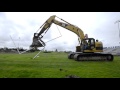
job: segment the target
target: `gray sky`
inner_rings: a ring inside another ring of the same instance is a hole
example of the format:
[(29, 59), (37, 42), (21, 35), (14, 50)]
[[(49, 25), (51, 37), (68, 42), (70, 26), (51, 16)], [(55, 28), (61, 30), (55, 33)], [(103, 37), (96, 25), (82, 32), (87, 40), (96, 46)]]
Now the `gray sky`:
[[(77, 26), (83, 30), (84, 34), (88, 34), (88, 37), (92, 37), (98, 40), (103, 42), (104, 47), (109, 46), (118, 46), (120, 41), (118, 25), (118, 23), (114, 23), (118, 20), (120, 20), (120, 12), (0, 12), (0, 47), (16, 47), (10, 37), (10, 35), (13, 39), (17, 47), (23, 47), (27, 49), (28, 49), (30, 44), (32, 43), (32, 39), (33, 35), (39, 28), (50, 16), (55, 15), (67, 21), (68, 22)], [(62, 51), (66, 50), (75, 51), (76, 44), (77, 46), (78, 44), (78, 39), (77, 35), (70, 31), (54, 24), (52, 24), (52, 25), (48, 31), (45, 35), (43, 39), (43, 41), (47, 42), (48, 41), (57, 37), (61, 35), (60, 34), (58, 30), (59, 29), (62, 35), (63, 36), (59, 38), (54, 40), (47, 43), (46, 42), (46, 47), (45, 49), (49, 50), (53, 50), (57, 49)], [(56, 19), (60, 21), (60, 20), (56, 18)]]

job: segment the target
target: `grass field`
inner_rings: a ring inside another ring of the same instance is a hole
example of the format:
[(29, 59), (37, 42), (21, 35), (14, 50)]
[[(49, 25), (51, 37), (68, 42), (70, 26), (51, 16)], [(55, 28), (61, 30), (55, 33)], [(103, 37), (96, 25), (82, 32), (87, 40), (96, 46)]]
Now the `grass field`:
[(37, 52), (34, 53), (16, 54), (0, 54), (0, 78), (64, 78), (69, 75), (75, 75), (81, 78), (120, 78), (120, 56), (115, 56), (114, 60), (112, 62), (102, 61), (79, 61), (69, 60), (67, 57), (68, 54), (66, 53), (61, 52), (61, 53), (54, 52), (50, 53), (40, 53), (38, 58), (33, 59)]

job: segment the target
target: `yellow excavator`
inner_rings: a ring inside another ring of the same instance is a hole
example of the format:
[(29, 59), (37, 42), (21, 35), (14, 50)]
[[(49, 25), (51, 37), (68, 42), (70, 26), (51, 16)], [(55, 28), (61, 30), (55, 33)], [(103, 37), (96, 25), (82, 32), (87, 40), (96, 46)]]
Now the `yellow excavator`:
[[(60, 18), (55, 15), (51, 16), (49, 16), (51, 17), (47, 19), (44, 24), (40, 27), (41, 29), (39, 33), (34, 33), (33, 41), (31, 45), (29, 46), (32, 47), (44, 47), (45, 45), (45, 44), (42, 40), (43, 36), (49, 29), (53, 23), (66, 29), (71, 31), (77, 35), (78, 37), (79, 44), (80, 45), (76, 46), (76, 52), (72, 52), (68, 54), (68, 59), (73, 59), (77, 61), (92, 61), (90, 60), (95, 61), (113, 61), (114, 57), (112, 54), (108, 54), (102, 53), (103, 51), (103, 43), (99, 41), (94, 39), (95, 38), (88, 38), (88, 36), (86, 33), (84, 36), (84, 32), (78, 27)], [(61, 22), (55, 19), (56, 18), (58, 18), (64, 22)]]

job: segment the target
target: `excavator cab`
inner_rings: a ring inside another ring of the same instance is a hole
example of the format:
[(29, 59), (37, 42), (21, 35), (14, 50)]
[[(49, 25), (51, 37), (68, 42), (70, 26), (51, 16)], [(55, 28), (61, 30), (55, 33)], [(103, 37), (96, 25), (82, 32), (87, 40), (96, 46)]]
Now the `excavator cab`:
[(96, 42), (94, 38), (85, 38), (87, 39), (83, 39), (81, 42), (80, 46), (76, 46), (76, 52), (80, 52), (89, 53), (102, 52), (103, 52), (103, 46), (102, 42), (97, 41)]
[(94, 49), (95, 47), (95, 39), (93, 38), (85, 38), (87, 39), (83, 39), (82, 42), (81, 47), (82, 45), (82, 52), (90, 52), (87, 50), (91, 50), (90, 51)]
[(80, 46), (76, 46), (76, 52), (85, 52), (85, 50), (93, 50), (95, 47), (95, 39), (93, 38), (85, 38), (87, 39), (83, 39), (81, 42)]
[(82, 43), (83, 41), (83, 46), (84, 48), (82, 49), (87, 50), (91, 50), (95, 48), (95, 39), (93, 38), (86, 38), (88, 39), (83, 39)]

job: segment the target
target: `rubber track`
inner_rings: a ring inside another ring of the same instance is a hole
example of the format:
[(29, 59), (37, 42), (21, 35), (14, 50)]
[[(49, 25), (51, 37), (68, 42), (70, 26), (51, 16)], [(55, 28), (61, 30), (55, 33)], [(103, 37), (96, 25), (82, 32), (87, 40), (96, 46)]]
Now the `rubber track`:
[(74, 58), (70, 58), (75, 60), (78, 61), (113, 61), (114, 57), (112, 56), (114, 55), (108, 54), (94, 53), (79, 53), (81, 54), (76, 53), (75, 55), (74, 53)]

